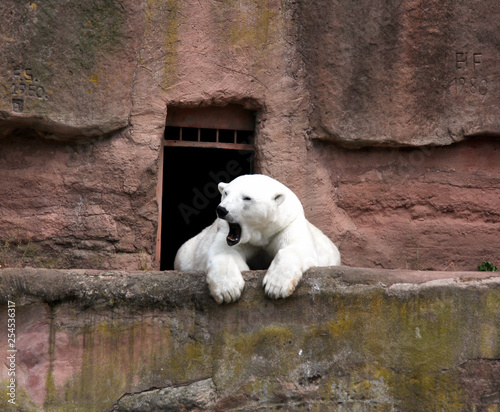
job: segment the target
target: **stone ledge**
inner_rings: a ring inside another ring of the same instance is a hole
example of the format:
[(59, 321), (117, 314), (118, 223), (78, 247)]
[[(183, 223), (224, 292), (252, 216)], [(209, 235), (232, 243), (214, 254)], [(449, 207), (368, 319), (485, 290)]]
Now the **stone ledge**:
[[(64, 270), (29, 268), (12, 268), (0, 270), (0, 303), (4, 303), (13, 297), (18, 297), (27, 303), (36, 300), (54, 304), (70, 301), (85, 305), (94, 304), (105, 304), (113, 306), (124, 304), (142, 307), (150, 305), (159, 305), (163, 308), (182, 306), (187, 302), (197, 301), (201, 305), (211, 304), (208, 290), (203, 272), (153, 271), (109, 271), (80, 269)], [(435, 285), (446, 285), (450, 286), (500, 277), (493, 272), (459, 272), (413, 271), (342, 267), (312, 268), (305, 274), (293, 296), (332, 292), (338, 285), (378, 285), (389, 287), (398, 284), (409, 284), (420, 285), (431, 282)], [(242, 299), (245, 299), (245, 292), (261, 290), (261, 284), (265, 271), (252, 271), (243, 273), (246, 283)], [(271, 300), (267, 298), (262, 290), (262, 299)]]
[[(18, 406), (23, 410), (182, 410), (247, 411), (259, 409), (312, 410), (442, 410), (447, 411), (485, 409), (500, 404), (500, 277), (484, 272), (422, 272), (337, 267), (310, 269), (291, 298), (277, 300), (267, 299), (261, 286), (264, 271), (245, 272), (246, 288), (239, 302), (218, 306), (210, 296), (202, 273), (23, 269), (0, 270), (0, 324), (7, 325), (7, 301), (16, 303), (16, 377)], [(8, 382), (7, 368), (0, 368), (0, 386)], [(7, 354), (7, 339), (1, 339), (0, 350)], [(0, 392), (0, 404), (7, 402), (6, 395)]]

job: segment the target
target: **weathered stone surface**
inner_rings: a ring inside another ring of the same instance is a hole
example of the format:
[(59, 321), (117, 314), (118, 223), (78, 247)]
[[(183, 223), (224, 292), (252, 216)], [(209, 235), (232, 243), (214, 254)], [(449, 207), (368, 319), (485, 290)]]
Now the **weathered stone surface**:
[[(464, 3), (459, 1), (381, 4), (375, 0), (366, 7), (347, 8), (348, 2), (286, 2), (254, 0), (211, 2), (165, 0), (132, 2), (108, 2), (26, 4), (2, 3), (6, 24), (13, 32), (1, 46), (10, 52), (0, 56), (7, 95), (1, 95), (8, 105), (0, 109), (11, 113), (10, 80), (17, 60), (10, 60), (16, 51), (42, 65), (45, 52), (62, 71), (49, 73), (48, 81), (67, 86), (76, 81), (79, 92), (65, 94), (65, 99), (82, 100), (88, 109), (76, 109), (70, 101), (55, 107), (55, 101), (39, 102), (60, 124), (85, 130), (91, 108), (105, 120), (114, 119), (117, 110), (129, 120), (127, 130), (104, 137), (104, 128), (93, 141), (52, 142), (37, 136), (47, 130), (42, 124), (23, 123), (35, 131), (16, 130), (0, 140), (0, 265), (14, 267), (30, 266), (66, 268), (135, 269), (160, 268), (156, 259), (161, 194), (162, 142), (168, 105), (188, 107), (235, 104), (257, 111), (255, 172), (267, 174), (287, 184), (303, 201), (308, 218), (339, 244), (344, 263), (352, 266), (446, 270), (473, 270), (484, 260), (500, 263), (498, 240), (500, 181), (499, 157), (500, 141), (484, 127), (497, 107), (495, 79), (494, 51), (488, 45), (497, 38), (496, 4), (483, 2), (463, 20)], [(454, 76), (457, 62), (466, 77), (474, 70), (484, 72), (489, 85), (486, 96), (461, 93), (439, 98), (424, 84), (435, 68)], [(346, 149), (311, 137), (323, 135), (328, 140), (335, 140), (334, 130), (324, 129), (322, 123), (346, 129), (342, 143), (356, 145), (450, 143), (440, 137), (447, 119), (457, 119), (466, 134), (484, 132), (489, 135), (443, 147)], [(85, 7), (102, 10), (99, 29), (89, 32), (85, 21), (65, 36), (57, 34), (68, 30), (66, 21), (48, 33), (62, 40), (53, 41), (38, 54), (31, 42), (50, 42), (35, 33), (39, 23), (52, 21), (42, 10), (61, 10), (61, 19), (83, 17)], [(117, 44), (108, 39), (108, 27), (114, 27), (106, 11), (116, 6), (121, 24)], [(95, 66), (85, 67), (92, 59), (66, 44), (95, 45)], [(78, 60), (83, 72), (77, 82), (61, 64)], [(98, 84), (88, 80), (104, 60), (108, 66)], [(443, 103), (445, 113), (431, 116), (426, 108)], [(456, 61), (456, 52), (467, 52), (468, 66)], [(102, 91), (103, 95), (88, 94), (84, 82)], [(475, 40), (485, 44), (486, 49), (469, 51)], [(446, 25), (437, 25), (449, 9), (453, 10)], [(22, 15), (26, 17), (26, 27), (12, 26)], [(478, 36), (476, 29), (479, 19), (484, 17), (484, 28)], [(374, 86), (367, 94), (357, 85)], [(224, 170), (226, 165), (214, 164), (214, 171)], [(172, 194), (163, 194), (164, 201), (172, 201)], [(164, 179), (182, 179), (177, 173)], [(112, 78), (119, 82), (119, 87), (111, 87)], [(392, 67), (380, 70), (385, 61)], [(456, 28), (466, 25), (461, 35)], [(116, 77), (125, 70), (128, 77)], [(395, 57), (390, 50), (402, 51)]]
[(325, 143), (318, 142), (317, 149), (321, 153), (315, 172), (311, 166), (303, 196), (309, 218), (339, 244), (343, 263), (350, 266), (432, 270), (475, 270), (484, 259), (500, 263), (499, 230), (500, 216), (497, 204), (500, 196), (500, 141), (479, 139), (445, 147), (434, 147), (395, 149), (386, 148), (353, 150), (337, 148), (331, 152)]
[(334, 141), (349, 146), (382, 145), (445, 145), (477, 135), (500, 135), (500, 90), (498, 86), (500, 53), (497, 46), (500, 39), (499, 21), (500, 6), (496, 0), (471, 3), (463, 0), (436, 1), (432, 0), (416, 1), (412, 0), (396, 1), (368, 0), (353, 6), (350, 0), (314, 2), (300, 1), (301, 36), (305, 65), (308, 75), (308, 87), (313, 105), (311, 124), (315, 137)]
[[(14, 267), (148, 269), (159, 266), (154, 259), (159, 218), (162, 142), (168, 105), (188, 107), (235, 104), (257, 111), (256, 170), (286, 183), (303, 201), (307, 216), (340, 246), (344, 264), (358, 266), (472, 271), (484, 259), (500, 263), (498, 240), (500, 181), (498, 126), (498, 5), (491, 1), (471, 4), (457, 0), (386, 3), (375, 1), (354, 7), (349, 2), (320, 2), (159, 0), (142, 2), (93, 0), (84, 2), (2, 2), (0, 36), (0, 265)], [(0, 298), (16, 302), (18, 409), (39, 410), (138, 408), (151, 401), (187, 409), (196, 404), (211, 410), (287, 409), (292, 410), (467, 410), (498, 406), (499, 280), (477, 272), (409, 272), (345, 268), (310, 270), (295, 294), (285, 301), (268, 301), (260, 287), (263, 273), (246, 273), (247, 285), (241, 302), (219, 307), (209, 296), (202, 274), (187, 273), (68, 271), (16, 269), (0, 271)], [(445, 147), (345, 149), (312, 137), (354, 146), (448, 144), (467, 137), (472, 139)], [(6, 329), (0, 329), (0, 349), (6, 354)], [(6, 325), (6, 307), (0, 310), (0, 324)], [(6, 368), (0, 368), (1, 382), (6, 382)], [(69, 140), (57, 143), (39, 136)], [(190, 392), (203, 382), (199, 394)]]
[(97, 137), (114, 132), (127, 126), (132, 106), (132, 90), (142, 32), (143, 3), (128, 0), (52, 1), (23, 3), (13, 0), (6, 0), (1, 4), (2, 24), (0, 31), (0, 83), (1, 87), (0, 110), (0, 135), (16, 128), (32, 128), (45, 135), (59, 139), (67, 139)]
[(13, 267), (24, 266), (37, 266), (49, 268), (87, 267), (143, 269), (151, 268), (155, 228), (157, 224), (157, 207), (155, 202), (156, 182), (150, 177), (156, 173), (158, 151), (135, 143), (122, 134), (88, 143), (70, 143), (45, 140), (32, 134), (18, 133), (2, 139), (0, 155), (1, 172), (0, 197), (1, 246), (0, 265)]
[(193, 410), (193, 411), (214, 409), (216, 396), (215, 386), (211, 378), (203, 381), (193, 383), (189, 385), (177, 387), (170, 387), (134, 394), (127, 395), (120, 399), (113, 410), (116, 411), (134, 411), (138, 412), (161, 411), (174, 411)]
[[(27, 269), (0, 270), (0, 322), (6, 325), (7, 301), (16, 302), (16, 378), (18, 410), (152, 410), (206, 410), (221, 411), (266, 409), (339, 411), (346, 410), (463, 411), (495, 407), (500, 401), (498, 386), (500, 279), (490, 273), (468, 272), (459, 273), (396, 271), (340, 267), (309, 270), (292, 298), (276, 301), (266, 298), (261, 286), (264, 272), (245, 272), (246, 287), (241, 300), (234, 304), (218, 306), (210, 297), (202, 274), (169, 272), (140, 273)], [(3, 329), (0, 333), (0, 350), (7, 354), (7, 340)], [(7, 368), (0, 368), (0, 381), (6, 382)], [(7, 404), (2, 392), (1, 405)]]

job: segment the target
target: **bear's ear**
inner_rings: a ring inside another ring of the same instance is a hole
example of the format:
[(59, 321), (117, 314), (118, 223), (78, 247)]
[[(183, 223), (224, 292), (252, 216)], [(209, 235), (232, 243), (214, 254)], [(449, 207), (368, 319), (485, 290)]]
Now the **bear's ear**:
[(278, 206), (282, 204), (285, 199), (285, 195), (282, 193), (278, 193), (280, 194), (276, 194), (273, 199), (274, 199)]
[(218, 189), (221, 194), (223, 194), (223, 192), (225, 188), (228, 184), (229, 183), (220, 182), (218, 185)]

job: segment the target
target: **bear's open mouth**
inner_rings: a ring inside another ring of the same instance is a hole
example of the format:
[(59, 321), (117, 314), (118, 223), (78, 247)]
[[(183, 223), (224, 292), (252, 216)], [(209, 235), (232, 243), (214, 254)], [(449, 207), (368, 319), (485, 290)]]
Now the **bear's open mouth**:
[(233, 246), (240, 242), (241, 237), (241, 234), (242, 230), (240, 225), (236, 223), (229, 223), (229, 227), (230, 229), (227, 238), (226, 237), (228, 246)]

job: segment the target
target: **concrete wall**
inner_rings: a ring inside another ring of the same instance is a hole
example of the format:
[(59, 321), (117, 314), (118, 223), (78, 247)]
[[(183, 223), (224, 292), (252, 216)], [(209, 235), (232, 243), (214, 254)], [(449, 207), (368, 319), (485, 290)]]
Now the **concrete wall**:
[[(3, 361), (14, 369), (16, 410), (70, 411), (230, 410), (403, 411), (496, 411), (500, 403), (500, 279), (489, 273), (395, 271), (340, 267), (311, 269), (291, 298), (275, 301), (266, 298), (261, 287), (263, 272), (245, 272), (246, 288), (240, 302), (219, 306), (210, 297), (202, 274), (170, 272), (104, 272), (85, 270), (8, 269), (0, 271), (0, 350), (5, 358), (15, 352), (15, 363)], [(8, 404), (9, 369), (3, 366), (0, 370), (2, 408)], [(8, 347), (7, 324), (8, 317), (15, 319), (15, 347)]]

